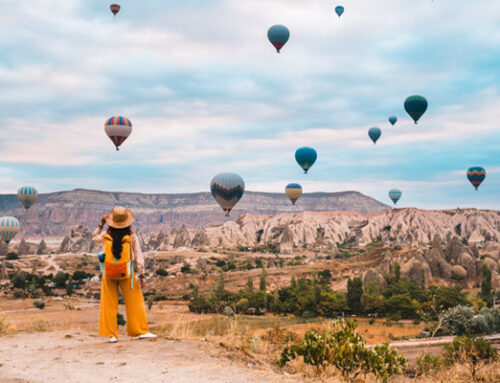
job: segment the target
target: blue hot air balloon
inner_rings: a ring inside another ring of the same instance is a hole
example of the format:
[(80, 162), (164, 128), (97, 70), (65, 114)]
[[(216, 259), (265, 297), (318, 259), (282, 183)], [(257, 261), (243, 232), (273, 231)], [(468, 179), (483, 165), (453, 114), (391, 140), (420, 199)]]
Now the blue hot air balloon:
[(373, 127), (369, 129), (368, 134), (372, 141), (373, 141), (375, 145), (377, 141), (381, 136), (382, 132), (380, 128), (376, 127)]
[(210, 185), (211, 193), (215, 199), (226, 213), (226, 217), (228, 217), (230, 212), (243, 196), (245, 189), (245, 185), (243, 180), (239, 175), (232, 173), (222, 173), (215, 176), (212, 180)]
[(16, 218), (12, 217), (4, 217), (0, 218), (0, 237), (8, 244), (14, 237), (20, 229), (20, 224), (18, 220)]
[(469, 168), (467, 172), (467, 177), (468, 179), (475, 188), (476, 192), (477, 190), (480, 185), (484, 180), (486, 176), (486, 172), (484, 168), (479, 166), (476, 166)]
[(338, 6), (335, 8), (335, 12), (339, 17), (340, 18), (344, 12), (344, 7), (342, 6)]
[(398, 120), (396, 116), (390, 116), (392, 117), (388, 117), (390, 118), (388, 119), (392, 126), (394, 126)]
[(288, 42), (290, 35), (288, 28), (282, 25), (275, 25), (268, 29), (268, 39), (276, 49), (279, 54), (282, 47)]
[(422, 96), (414, 95), (407, 98), (404, 103), (404, 107), (406, 111), (414, 121), (416, 125), (418, 121), (426, 111), (428, 107), (428, 103), (426, 99)]
[(303, 169), (305, 173), (306, 175), (308, 171), (311, 167), (312, 167), (315, 162), (317, 158), (317, 153), (313, 148), (307, 147), (298, 148), (295, 154), (295, 158), (297, 162)]
[(296, 183), (291, 183), (286, 186), (285, 191), (286, 194), (288, 198), (289, 198), (293, 205), (295, 205), (296, 201), (299, 199), (302, 194), (302, 186)]
[(397, 189), (393, 189), (391, 190), (390, 190), (388, 194), (389, 194), (389, 197), (393, 202), (395, 206), (401, 197), (402, 195), (402, 194), (401, 190)]
[(38, 195), (38, 192), (34, 187), (30, 186), (24, 186), (18, 189), (18, 191), (17, 196), (18, 194), (18, 199), (20, 202), (25, 208), (27, 210), (32, 206), (37, 199)]

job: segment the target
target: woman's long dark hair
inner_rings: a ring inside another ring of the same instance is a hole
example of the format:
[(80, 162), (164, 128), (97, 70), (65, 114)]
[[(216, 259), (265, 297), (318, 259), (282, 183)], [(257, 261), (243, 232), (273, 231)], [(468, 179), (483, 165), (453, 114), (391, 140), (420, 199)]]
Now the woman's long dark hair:
[(114, 256), (117, 260), (121, 259), (121, 255), (123, 247), (122, 243), (123, 237), (128, 236), (126, 235), (131, 235), (131, 227), (124, 228), (122, 229), (118, 229), (111, 227), (109, 227), (107, 231), (108, 233), (112, 238), (112, 252)]

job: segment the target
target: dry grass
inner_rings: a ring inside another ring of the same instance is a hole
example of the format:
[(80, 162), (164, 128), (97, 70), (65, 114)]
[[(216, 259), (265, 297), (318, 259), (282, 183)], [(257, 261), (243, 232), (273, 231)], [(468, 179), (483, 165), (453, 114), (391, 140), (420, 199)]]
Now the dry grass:
[(8, 333), (9, 325), (11, 325), (7, 322), (6, 317), (5, 315), (0, 315), (0, 335), (4, 335)]
[(43, 318), (36, 318), (26, 327), (26, 331), (31, 332), (47, 332), (52, 330), (52, 327), (49, 321)]

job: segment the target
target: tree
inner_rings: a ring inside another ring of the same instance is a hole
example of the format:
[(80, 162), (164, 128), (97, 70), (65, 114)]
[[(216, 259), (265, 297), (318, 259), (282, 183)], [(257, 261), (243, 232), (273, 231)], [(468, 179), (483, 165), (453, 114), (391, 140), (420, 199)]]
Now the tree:
[(419, 308), (418, 301), (412, 300), (409, 294), (399, 294), (393, 296), (386, 300), (385, 309), (386, 309), (386, 313), (392, 316), (401, 318), (406, 319), (417, 318), (418, 316)]
[(73, 285), (73, 281), (70, 277), (70, 279), (68, 279), (66, 286), (66, 293), (69, 297), (70, 296), (73, 294), (74, 289)]
[(37, 255), (42, 255), (47, 253), (47, 245), (44, 239), (42, 239), (37, 249)]
[(394, 273), (394, 282), (397, 283), (400, 281), (401, 272), (401, 268), (400, 264), (396, 262), (395, 264)]
[(260, 279), (259, 290), (265, 292), (267, 288), (267, 273), (265, 267), (262, 267), (262, 273)]
[(478, 295), (487, 305), (489, 307), (493, 307), (493, 301), (492, 278), (492, 273), (490, 269), (486, 263), (482, 263), (482, 278), (480, 291)]
[(351, 280), (350, 277), (348, 281), (347, 292), (347, 303), (351, 311), (352, 312), (357, 314), (361, 313), (362, 306), (361, 305), (361, 298), (363, 294), (362, 282), (361, 278), (357, 277)]
[(218, 297), (222, 297), (224, 295), (225, 289), (225, 283), (224, 272), (221, 270), (218, 284), (216, 294)]
[(253, 278), (249, 276), (247, 280), (247, 290), (250, 292), (254, 292)]
[(68, 278), (68, 275), (65, 273), (61, 271), (58, 271), (56, 275), (54, 276), (53, 281), (57, 289), (58, 288), (65, 288), (66, 286), (66, 282)]
[(290, 285), (291, 289), (295, 290), (297, 287), (297, 282), (295, 276), (292, 276), (291, 280), (291, 284)]

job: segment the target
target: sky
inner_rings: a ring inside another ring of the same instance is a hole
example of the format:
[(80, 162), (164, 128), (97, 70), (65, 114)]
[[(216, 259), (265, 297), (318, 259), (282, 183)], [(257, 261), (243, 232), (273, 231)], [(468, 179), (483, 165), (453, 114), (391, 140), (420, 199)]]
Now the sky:
[[(243, 177), (248, 191), (282, 192), (287, 183), (300, 182), (305, 192), (356, 190), (389, 204), (388, 189), (399, 188), (404, 192), (399, 205), (423, 208), (470, 207), (500, 209), (500, 3), (496, 0), (467, 1), (463, 0), (347, 0), (343, 2), (324, 0), (121, 0), (122, 11), (114, 18), (108, 7), (111, 2), (100, 0), (0, 0), (0, 193), (15, 193), (20, 185), (34, 185), (41, 193), (82, 188), (116, 191), (167, 193), (208, 191), (211, 178), (219, 172), (235, 172)], [(118, 153), (104, 133), (104, 121), (115, 114), (131, 119), (134, 131)], [(406, 97), (418, 93), (429, 99), (429, 109), (416, 126), (402, 108)], [(267, 40), (267, 29), (276, 23), (288, 26), (291, 37), (279, 55)], [(316, 148), (319, 159), (306, 176), (294, 160), (295, 150), (303, 145)], [(488, 175), (477, 193), (467, 181), (465, 171), (476, 164), (485, 167)], [(374, 146), (366, 134), (372, 125), (382, 128), (382, 138)], [(333, 9), (341, 3), (346, 11), (339, 19)], [(395, 114), (400, 120), (393, 128), (386, 119)]]

